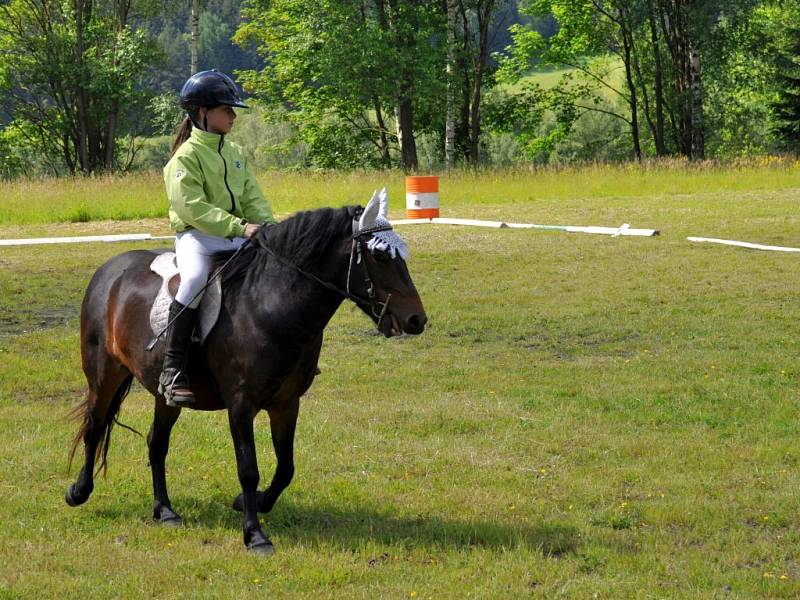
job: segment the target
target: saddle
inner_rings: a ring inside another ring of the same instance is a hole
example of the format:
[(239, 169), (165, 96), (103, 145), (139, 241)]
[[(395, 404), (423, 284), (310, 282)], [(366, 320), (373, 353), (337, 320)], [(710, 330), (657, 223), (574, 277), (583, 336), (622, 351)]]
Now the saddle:
[[(168, 252), (159, 255), (150, 265), (150, 269), (162, 277), (163, 281), (150, 312), (150, 325), (155, 335), (160, 332), (167, 326), (169, 307), (172, 302), (180, 284), (180, 278), (174, 252)], [(222, 293), (221, 282), (218, 277), (208, 287), (200, 299), (196, 300), (189, 308), (198, 308), (198, 325), (195, 331), (195, 339), (202, 344), (215, 325), (219, 315), (222, 301)]]

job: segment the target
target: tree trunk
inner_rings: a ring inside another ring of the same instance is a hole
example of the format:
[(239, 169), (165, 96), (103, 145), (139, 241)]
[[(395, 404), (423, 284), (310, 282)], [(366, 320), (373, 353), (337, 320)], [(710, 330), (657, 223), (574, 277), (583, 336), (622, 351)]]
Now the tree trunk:
[(656, 21), (656, 9), (652, 0), (648, 4), (649, 16), (649, 21), (651, 37), (651, 44), (654, 60), (654, 87), (656, 119), (654, 136), (657, 156), (666, 156), (664, 108), (663, 87), (663, 74), (661, 58), (660, 43)]
[(112, 171), (114, 166), (114, 160), (117, 124), (119, 108), (119, 103), (116, 99), (114, 102), (113, 100), (105, 135), (106, 141), (104, 163), (104, 168), (108, 171)]
[[(416, 144), (414, 134), (413, 113), (414, 79), (413, 64), (403, 64), (400, 69), (399, 92), (396, 104), (395, 112), (402, 165), (405, 171), (418, 171), (418, 162)], [(405, 56), (411, 57), (416, 50), (415, 25), (413, 15), (411, 22), (397, 23), (395, 18), (398, 13), (398, 0), (387, 0), (391, 11), (388, 25), (397, 32), (397, 44), (405, 50)], [(406, 9), (411, 15), (417, 3), (416, 0), (403, 0), (408, 5)]]
[(445, 0), (447, 17), (447, 87), (445, 137), (445, 159), (447, 170), (454, 168), (455, 159), (454, 157), (455, 143), (455, 29), (456, 25), (455, 4), (455, 0)]
[(461, 46), (461, 51), (457, 61), (461, 76), (460, 89), (461, 100), (458, 124), (456, 128), (455, 145), (457, 150), (462, 154), (464, 159), (469, 159), (470, 141), (470, 108), (472, 84), (472, 74), (468, 59), (472, 35), (469, 25), (469, 19), (465, 11), (463, 0), (456, 0), (461, 18), (462, 31)]
[(198, 48), (199, 26), (199, 17), (200, 9), (199, 0), (192, 0), (191, 21), (191, 57), (190, 76), (198, 72)]
[(643, 76), (638, 58), (637, 50), (633, 38), (631, 29), (629, 29), (630, 34), (631, 55), (634, 71), (641, 91), (641, 95), (643, 106), (643, 112), (651, 133), (655, 139), (657, 135), (656, 128), (656, 124), (653, 120), (648, 89), (648, 83)]
[(629, 104), (631, 116), (631, 130), (632, 142), (634, 154), (637, 160), (641, 160), (642, 156), (641, 150), (638, 117), (638, 110), (637, 91), (633, 77), (632, 68), (633, 34), (627, 24), (626, 17), (624, 13), (624, 9), (620, 8), (618, 10), (623, 46), (623, 59), (627, 84), (629, 91)]
[(416, 145), (413, 129), (413, 112), (412, 99), (409, 89), (400, 101), (397, 109), (398, 127), (398, 132), (401, 138), (400, 144), (402, 163), (404, 170), (409, 171), (418, 171), (418, 161)]
[(78, 67), (78, 75), (76, 101), (76, 106), (78, 115), (77, 122), (77, 133), (75, 144), (78, 161), (77, 167), (84, 173), (90, 173), (87, 143), (88, 115), (88, 102), (84, 77), (84, 56), (85, 52), (84, 35), (84, 30), (86, 11), (86, 3), (92, 0), (75, 0), (76, 38), (76, 63)]
[(389, 151), (389, 143), (387, 135), (387, 131), (381, 108), (380, 103), (377, 97), (373, 97), (373, 101), (376, 118), (379, 127), (380, 145), (381, 156), (384, 167), (391, 168), (391, 159)]
[(687, 157), (691, 156), (691, 102), (690, 95), (691, 61), (688, 51), (689, 46), (688, 42), (687, 23), (685, 0), (663, 0), (659, 3), (662, 11), (660, 22), (666, 44), (670, 52), (672, 63), (672, 84), (675, 108), (670, 110), (673, 115), (677, 146), (680, 154)]
[(470, 150), (469, 157), (471, 164), (477, 165), (479, 160), (480, 122), (481, 117), (480, 110), (483, 77), (488, 56), (489, 28), (494, 7), (494, 0), (487, 0), (482, 7), (480, 2), (476, 9), (479, 31), (479, 43), (478, 54), (475, 65), (475, 73), (470, 114)]
[(692, 160), (703, 160), (705, 156), (704, 127), (703, 110), (703, 99), (701, 83), (701, 73), (700, 52), (696, 48), (691, 50), (690, 72), (691, 74), (691, 97), (692, 101), (691, 108), (691, 151), (690, 156)]

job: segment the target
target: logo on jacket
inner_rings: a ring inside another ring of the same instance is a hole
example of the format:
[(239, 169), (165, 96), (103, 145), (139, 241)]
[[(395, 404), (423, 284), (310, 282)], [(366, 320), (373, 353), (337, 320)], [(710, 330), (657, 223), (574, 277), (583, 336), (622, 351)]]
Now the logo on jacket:
[(180, 179), (181, 178), (185, 175), (185, 171), (184, 171), (180, 169), (176, 171), (175, 175), (176, 179)]
[(241, 161), (237, 160), (235, 161), (235, 165), (237, 169), (241, 169)]

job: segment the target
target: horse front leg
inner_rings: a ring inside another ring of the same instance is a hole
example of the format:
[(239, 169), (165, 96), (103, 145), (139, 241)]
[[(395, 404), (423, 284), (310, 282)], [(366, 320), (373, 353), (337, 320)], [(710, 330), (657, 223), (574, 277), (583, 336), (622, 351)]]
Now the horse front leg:
[(151, 468), (154, 498), (153, 511), (153, 518), (164, 526), (179, 527), (183, 524), (181, 517), (173, 511), (167, 490), (165, 467), (165, 461), (169, 447), (170, 433), (181, 412), (179, 408), (168, 407), (162, 400), (157, 399), (155, 404), (154, 419), (148, 436), (149, 460)]
[[(272, 441), (277, 463), (274, 475), (268, 488), (263, 492), (257, 492), (258, 511), (262, 513), (270, 512), (281, 494), (292, 481), (295, 470), (293, 455), (293, 447), (296, 425), (299, 409), (299, 397), (287, 407), (283, 407), (279, 410), (275, 409), (266, 409), (269, 415)], [(243, 495), (239, 495), (234, 501), (233, 508), (238, 511), (243, 511)]]
[(259, 523), (257, 511), (257, 498), (256, 494), (259, 481), (259, 474), (256, 455), (253, 425), (254, 414), (249, 402), (237, 400), (230, 407), (228, 411), (230, 427), (236, 456), (238, 475), (242, 489), (244, 515), (243, 516), (243, 530), (244, 542), (250, 552), (262, 554), (274, 554), (274, 549), (272, 543), (263, 532)]
[(265, 513), (271, 511), (280, 495), (292, 481), (295, 469), (293, 457), (293, 447), (296, 425), (299, 409), (299, 397), (286, 409), (279, 411), (268, 410), (273, 444), (277, 462), (272, 481), (260, 500), (259, 511)]

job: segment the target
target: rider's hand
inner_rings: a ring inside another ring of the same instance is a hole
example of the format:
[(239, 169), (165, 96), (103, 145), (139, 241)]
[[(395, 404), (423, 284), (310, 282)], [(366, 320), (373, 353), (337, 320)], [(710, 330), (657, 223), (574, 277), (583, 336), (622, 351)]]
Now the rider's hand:
[(254, 224), (250, 223), (245, 226), (244, 237), (249, 239), (254, 235), (263, 227), (259, 224)]

